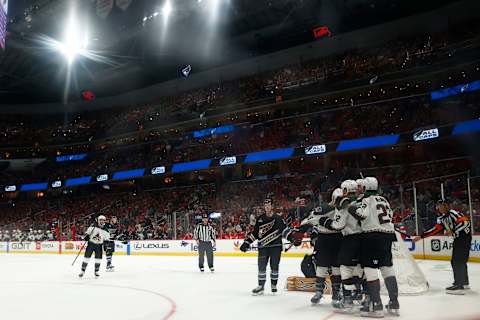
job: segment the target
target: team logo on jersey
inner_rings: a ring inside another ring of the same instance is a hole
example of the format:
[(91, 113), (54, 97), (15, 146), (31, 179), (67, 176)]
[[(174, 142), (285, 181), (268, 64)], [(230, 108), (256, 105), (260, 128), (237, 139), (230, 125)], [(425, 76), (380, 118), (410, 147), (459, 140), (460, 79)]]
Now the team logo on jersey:
[(441, 241), (438, 239), (432, 239), (431, 242), (431, 247), (432, 251), (437, 252), (441, 251)]
[(261, 226), (259, 229), (259, 238), (262, 238), (267, 232), (271, 230), (275, 222), (275, 220), (272, 220), (272, 221), (266, 224)]

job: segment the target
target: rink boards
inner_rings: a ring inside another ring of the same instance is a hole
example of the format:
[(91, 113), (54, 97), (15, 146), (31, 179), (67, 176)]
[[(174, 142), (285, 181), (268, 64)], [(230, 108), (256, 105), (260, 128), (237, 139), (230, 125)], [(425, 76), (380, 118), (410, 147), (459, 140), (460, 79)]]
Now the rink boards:
[[(116, 242), (115, 254), (126, 255), (187, 256), (192, 256), (197, 254), (198, 248), (195, 241), (191, 240), (151, 240), (147, 241), (131, 241), (127, 244)], [(79, 241), (60, 241), (32, 242), (28, 241), (22, 242), (13, 241), (11, 242), (0, 242), (0, 253), (19, 253), (60, 254), (75, 254), (79, 252), (85, 242)], [(409, 239), (404, 240), (406, 245), (415, 258), (422, 259), (449, 260), (451, 255), (453, 243), (453, 238), (442, 236), (436, 236), (414, 243)], [(257, 247), (253, 246), (251, 251), (244, 253), (239, 250), (242, 240), (217, 240), (217, 244), (215, 250), (215, 255), (220, 256), (256, 256)], [(290, 257), (302, 257), (307, 253), (314, 251), (306, 238), (300, 247), (291, 247), (288, 251), (283, 253), (283, 256)], [(480, 236), (474, 236), (471, 244), (470, 257), (470, 262), (480, 262)], [(290, 247), (285, 244), (285, 248)]]

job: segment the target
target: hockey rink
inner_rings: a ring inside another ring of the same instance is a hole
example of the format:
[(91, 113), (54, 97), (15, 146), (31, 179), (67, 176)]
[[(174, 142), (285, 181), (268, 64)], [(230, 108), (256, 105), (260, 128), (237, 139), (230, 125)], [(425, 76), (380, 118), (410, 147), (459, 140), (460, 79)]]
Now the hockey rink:
[[(206, 272), (202, 274), (197, 270), (197, 257), (119, 256), (114, 257), (115, 272), (108, 273), (104, 271), (105, 263), (102, 264), (101, 277), (96, 280), (93, 276), (93, 264), (89, 265), (84, 279), (77, 278), (81, 262), (81, 256), (75, 266), (70, 266), (75, 256), (69, 255), (1, 255), (0, 256), (0, 319), (54, 319), (82, 320), (91, 318), (121, 320), (204, 319), (296, 319), (303, 320), (352, 319), (360, 316), (333, 314), (328, 295), (319, 306), (310, 306), (310, 293), (280, 291), (273, 297), (267, 281), (266, 295), (254, 297), (249, 292), (257, 283), (256, 257), (215, 257), (215, 273)], [(401, 315), (399, 319), (452, 320), (469, 320), (480, 319), (480, 264), (468, 264), (472, 290), (465, 296), (446, 295), (443, 289), (453, 281), (449, 262), (439, 261), (417, 261), (430, 283), (430, 292), (421, 296), (400, 297)], [(300, 258), (285, 258), (281, 260), (280, 275), (280, 287), (284, 287), (287, 276), (300, 275)]]

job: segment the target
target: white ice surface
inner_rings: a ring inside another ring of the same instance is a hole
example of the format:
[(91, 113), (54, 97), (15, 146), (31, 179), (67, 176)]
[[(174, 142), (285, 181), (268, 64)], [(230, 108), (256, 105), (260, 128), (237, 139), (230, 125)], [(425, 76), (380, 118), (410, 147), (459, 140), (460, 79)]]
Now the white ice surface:
[[(330, 298), (326, 297), (319, 306), (310, 306), (310, 293), (280, 291), (276, 296), (271, 295), (268, 284), (266, 296), (252, 297), (250, 291), (257, 283), (256, 258), (246, 257), (215, 257), (215, 273), (206, 272), (202, 275), (197, 269), (197, 257), (185, 257), (114, 256), (115, 273), (104, 272), (105, 262), (102, 263), (101, 278), (94, 279), (91, 264), (84, 279), (78, 279), (81, 257), (75, 266), (71, 268), (72, 255), (0, 255), (0, 319), (82, 320), (87, 319), (119, 320), (204, 319), (212, 320), (249, 319), (329, 320), (356, 319), (361, 317), (333, 314), (330, 304)], [(471, 290), (466, 296), (453, 296), (444, 294), (444, 288), (453, 282), (449, 262), (431, 261), (417, 261), (430, 282), (430, 292), (424, 296), (400, 297), (401, 319), (430, 320), (469, 320), (480, 319), (480, 264), (469, 264)], [(280, 270), (280, 287), (284, 288), (286, 276), (299, 275), (300, 258), (282, 258)]]

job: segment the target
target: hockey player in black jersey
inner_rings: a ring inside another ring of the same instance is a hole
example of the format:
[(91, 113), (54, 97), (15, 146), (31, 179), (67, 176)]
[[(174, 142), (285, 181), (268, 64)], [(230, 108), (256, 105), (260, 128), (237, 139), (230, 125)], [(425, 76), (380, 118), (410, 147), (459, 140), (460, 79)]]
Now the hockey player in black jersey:
[(267, 197), (264, 202), (265, 213), (263, 214), (257, 219), (253, 232), (248, 235), (240, 247), (241, 252), (246, 252), (254, 241), (258, 239), (258, 286), (252, 290), (253, 295), (259, 295), (263, 294), (267, 276), (266, 273), (266, 269), (269, 262), (271, 271), (270, 277), (271, 281), (271, 287), (272, 293), (276, 293), (279, 274), (279, 266), (281, 255), (283, 250), (282, 233), (286, 227), (285, 223), (282, 218), (273, 212), (273, 200), (271, 197)]
[(110, 233), (110, 237), (108, 241), (107, 239), (104, 243), (104, 248), (106, 256), (107, 263), (106, 270), (111, 272), (114, 271), (114, 267), (112, 263), (112, 258), (113, 254), (115, 251), (115, 244), (114, 240), (117, 239), (118, 233), (118, 227), (117, 220), (116, 216), (111, 216), (110, 221), (106, 223), (103, 229)]

